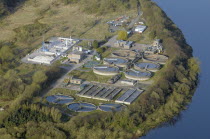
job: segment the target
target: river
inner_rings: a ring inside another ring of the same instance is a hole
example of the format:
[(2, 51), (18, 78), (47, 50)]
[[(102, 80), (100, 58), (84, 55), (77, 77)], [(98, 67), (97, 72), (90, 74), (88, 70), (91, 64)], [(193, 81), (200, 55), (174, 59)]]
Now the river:
[(157, 128), (151, 131), (144, 137), (141, 139), (210, 139), (210, 0), (154, 0), (166, 13), (175, 23), (182, 31), (187, 41), (193, 48), (194, 52), (193, 51), (194, 56), (198, 58), (201, 62), (201, 72), (200, 83), (193, 97), (192, 101), (187, 110), (183, 111), (181, 114), (181, 118), (177, 121), (175, 125), (171, 126), (164, 126), (160, 128)]

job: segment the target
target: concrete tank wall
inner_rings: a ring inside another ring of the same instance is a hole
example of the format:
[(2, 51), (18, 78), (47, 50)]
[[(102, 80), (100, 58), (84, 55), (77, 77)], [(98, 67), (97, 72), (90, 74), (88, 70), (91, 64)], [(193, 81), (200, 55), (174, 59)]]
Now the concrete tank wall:
[(107, 72), (102, 71), (98, 70), (97, 70), (93, 68), (93, 72), (96, 74), (106, 76), (113, 76), (118, 74), (119, 72), (120, 71)]
[[(144, 62), (146, 63), (150, 63), (159, 65), (159, 68), (154, 68), (146, 69), (149, 71), (154, 72), (158, 72), (156, 71), (160, 70), (160, 65), (156, 63), (148, 62)], [(146, 70), (141, 68), (135, 64), (134, 65), (134, 69), (139, 70)]]
[(140, 77), (128, 75), (125, 73), (125, 77), (129, 79), (135, 80), (144, 81), (148, 80), (152, 77)]
[(153, 54), (155, 55), (149, 55), (151, 56), (155, 56), (153, 57), (158, 56), (162, 56), (162, 60), (157, 60), (153, 59), (155, 60), (149, 59), (145, 56), (142, 57), (144, 63), (145, 62), (153, 62), (158, 63), (163, 65), (166, 64), (166, 63), (168, 59), (168, 57), (163, 55), (159, 55)]

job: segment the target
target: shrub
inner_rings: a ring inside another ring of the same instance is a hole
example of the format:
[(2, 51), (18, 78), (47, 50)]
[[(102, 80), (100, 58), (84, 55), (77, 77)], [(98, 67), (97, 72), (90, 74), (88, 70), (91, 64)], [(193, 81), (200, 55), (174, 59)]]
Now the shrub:
[(21, 42), (25, 42), (30, 43), (34, 38), (35, 37), (41, 36), (47, 32), (49, 31), (50, 27), (48, 25), (39, 23), (40, 22), (34, 22), (36, 23), (27, 25), (17, 28), (14, 30), (16, 33), (16, 37), (17, 41)]
[(120, 31), (119, 30), (117, 39), (120, 40), (127, 40), (128, 36), (127, 32), (125, 31)]

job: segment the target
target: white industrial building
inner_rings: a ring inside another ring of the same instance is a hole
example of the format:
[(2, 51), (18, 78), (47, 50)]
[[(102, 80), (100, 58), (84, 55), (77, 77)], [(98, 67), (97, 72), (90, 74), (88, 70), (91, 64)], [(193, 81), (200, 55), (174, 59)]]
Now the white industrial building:
[(56, 38), (51, 38), (50, 41), (46, 42), (43, 42), (41, 49), (40, 47), (40, 52), (48, 55), (54, 55), (58, 56), (63, 54), (64, 52), (65, 54), (65, 51), (69, 50), (72, 46), (78, 42), (80, 41), (78, 40), (70, 38), (72, 37), (68, 38), (57, 37), (59, 38), (54, 37)]
[(146, 30), (147, 26), (139, 25), (135, 28), (135, 32), (142, 33)]
[(51, 56), (37, 56), (33, 58), (30, 58), (29, 56), (28, 61), (37, 63), (46, 64), (52, 64), (54, 61), (55, 57)]

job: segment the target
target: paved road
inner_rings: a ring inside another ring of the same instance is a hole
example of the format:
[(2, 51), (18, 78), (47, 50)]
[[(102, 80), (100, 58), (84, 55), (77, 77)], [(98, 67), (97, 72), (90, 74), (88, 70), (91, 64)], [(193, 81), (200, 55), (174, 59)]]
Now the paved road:
[(78, 40), (87, 41), (94, 41), (95, 40), (99, 42), (103, 40), (91, 39), (80, 39)]
[(80, 67), (85, 63), (92, 60), (90, 59), (95, 55), (95, 51), (92, 55), (87, 55), (89, 56), (80, 63), (78, 64), (71, 64), (69, 68), (64, 68), (68, 70), (66, 73), (67, 74), (61, 75), (63, 76), (58, 79), (58, 80), (51, 84), (49, 88), (45, 90), (47, 91), (44, 93), (43, 92), (43, 96), (44, 96), (49, 92), (54, 89), (60, 87), (60, 86), (63, 82), (63, 81), (70, 72)]
[(63, 81), (70, 72), (80, 67), (85, 63), (89, 61), (90, 61), (93, 56), (94, 55), (89, 55), (87, 58), (80, 63), (76, 64), (73, 65), (72, 68), (70, 68), (68, 72), (65, 74), (53, 84), (50, 86), (53, 87), (52, 89), (59, 87), (62, 83)]
[(133, 30), (133, 28), (136, 22), (137, 23), (138, 22), (141, 16), (142, 15), (138, 15), (136, 18), (131, 21), (127, 28), (130, 28), (128, 29), (132, 28)]
[(128, 26), (129, 30), (131, 27), (133, 32), (134, 31), (134, 27), (135, 23), (137, 23), (140, 19), (140, 18), (143, 13), (143, 11), (142, 13), (139, 6), (138, 9), (138, 15), (135, 19), (134, 18)]
[(117, 35), (113, 36), (112, 38), (110, 38), (108, 42), (103, 45), (110, 47), (113, 46), (117, 39)]

